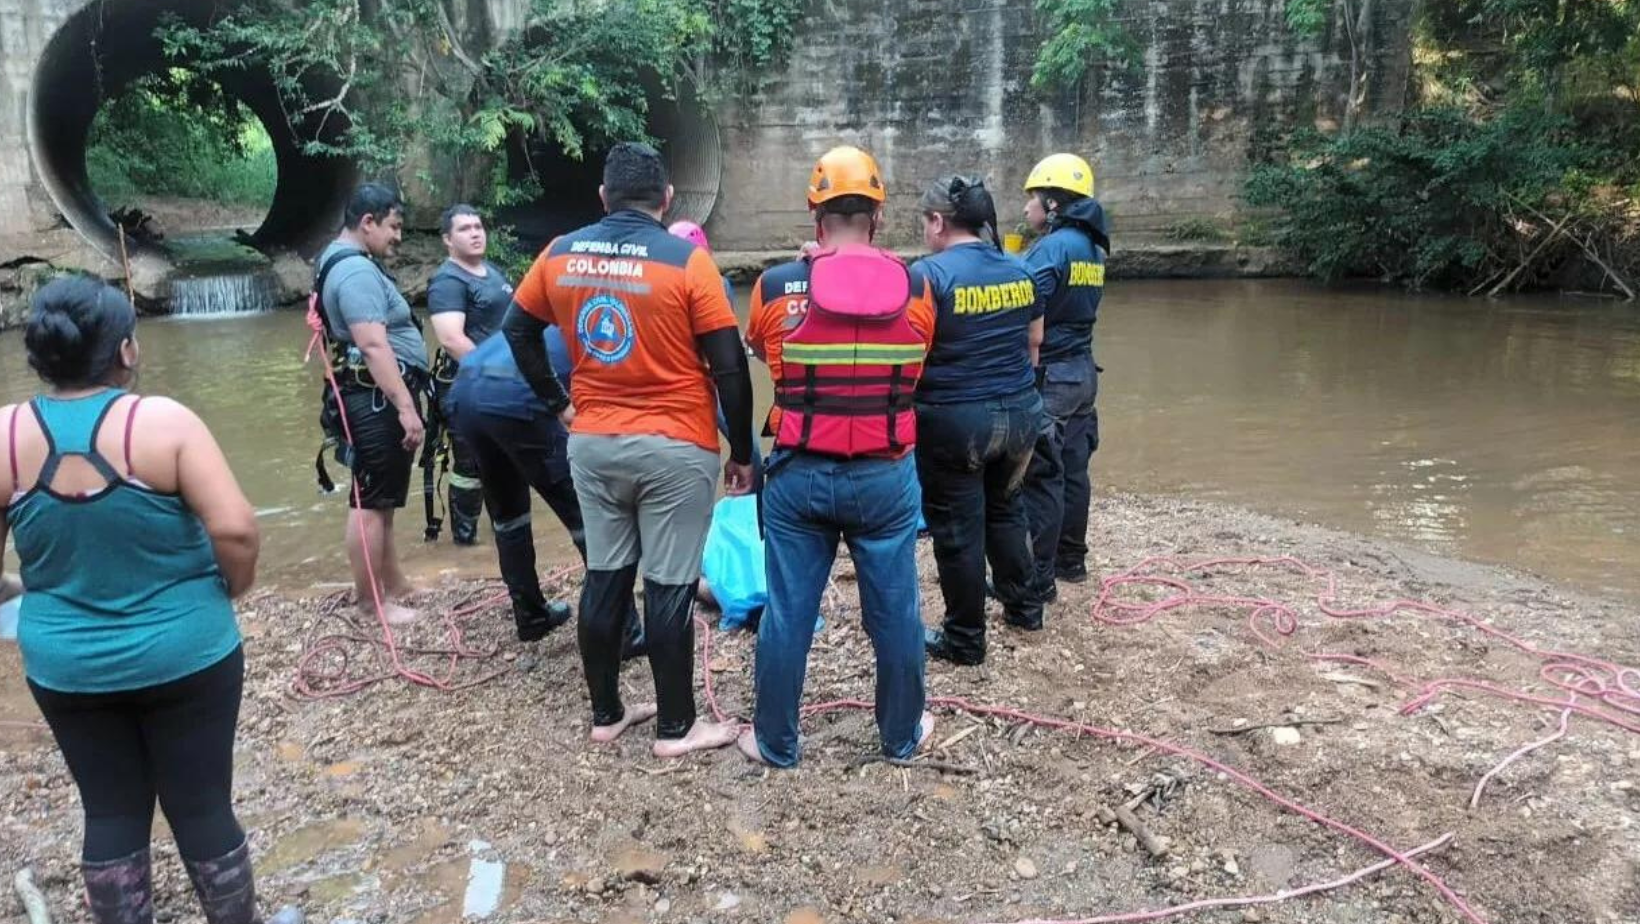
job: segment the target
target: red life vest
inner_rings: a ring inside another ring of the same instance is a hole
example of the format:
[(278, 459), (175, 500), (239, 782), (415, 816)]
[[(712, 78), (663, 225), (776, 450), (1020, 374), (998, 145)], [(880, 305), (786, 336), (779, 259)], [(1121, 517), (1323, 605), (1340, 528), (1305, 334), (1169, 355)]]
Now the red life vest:
[(865, 245), (850, 245), (820, 253), (812, 259), (806, 316), (782, 341), (782, 377), (776, 384), (776, 403), (782, 410), (774, 445), (843, 459), (898, 456), (915, 445), (914, 393), (926, 353), (925, 339), (909, 324), (910, 278), (905, 265), (890, 253)]

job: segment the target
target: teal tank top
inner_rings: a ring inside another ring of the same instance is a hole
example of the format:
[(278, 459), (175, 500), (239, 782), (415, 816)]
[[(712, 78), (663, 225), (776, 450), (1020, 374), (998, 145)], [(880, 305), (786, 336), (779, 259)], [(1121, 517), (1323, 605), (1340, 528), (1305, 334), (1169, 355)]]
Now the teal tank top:
[[(69, 693), (101, 693), (138, 689), (170, 682), (214, 665), (241, 644), (234, 611), (203, 524), (178, 496), (161, 493), (121, 476), (96, 449), (96, 435), (121, 390), (109, 390), (69, 401), (40, 396), (28, 403), (48, 441), (48, 455), (34, 486), (14, 499), (5, 512), (21, 563), (21, 576), (26, 590), (19, 615), (18, 640), (27, 677), (42, 688)], [(60, 494), (49, 487), (64, 457), (82, 457), (108, 480), (106, 488), (84, 496)], [(14, 430), (11, 461), (16, 482)]]

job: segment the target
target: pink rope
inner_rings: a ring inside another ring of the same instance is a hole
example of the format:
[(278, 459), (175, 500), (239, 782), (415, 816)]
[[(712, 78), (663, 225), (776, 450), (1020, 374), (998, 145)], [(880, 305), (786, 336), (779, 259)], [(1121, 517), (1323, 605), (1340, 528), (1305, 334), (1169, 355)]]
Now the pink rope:
[[(1419, 684), (1378, 663), (1348, 655), (1306, 652), (1314, 660), (1352, 663), (1377, 669), (1400, 684), (1420, 688), (1402, 711), (1415, 712), (1449, 689), (1467, 689), (1514, 702), (1560, 709), (1565, 708), (1629, 732), (1640, 733), (1640, 669), (1578, 653), (1537, 646), (1471, 614), (1420, 601), (1399, 599), (1375, 607), (1347, 608), (1339, 605), (1336, 574), (1292, 557), (1226, 557), (1185, 564), (1165, 555), (1146, 559), (1127, 571), (1102, 580), (1100, 595), (1092, 606), (1092, 617), (1102, 624), (1120, 627), (1136, 626), (1181, 607), (1200, 606), (1247, 609), (1250, 632), (1268, 647), (1277, 648), (1299, 628), (1299, 613), (1289, 604), (1270, 598), (1203, 594), (1180, 578), (1154, 572), (1157, 568), (1177, 574), (1227, 568), (1275, 568), (1295, 572), (1320, 584), (1312, 599), (1323, 615), (1340, 620), (1377, 619), (1404, 612), (1452, 621), (1475, 630), (1540, 661), (1539, 678), (1562, 691), (1595, 700), (1599, 708), (1538, 696), (1479, 680), (1446, 677)], [(1118, 593), (1133, 587), (1163, 587), (1172, 594), (1151, 603), (1119, 600)]]
[[(976, 704), (957, 697), (929, 697), (928, 705), (978, 716), (991, 716), (1024, 722), (1047, 729), (1072, 732), (1078, 737), (1089, 737), (1144, 746), (1187, 759), (1217, 772), (1295, 814), (1347, 836), (1400, 864), (1425, 880), (1471, 924), (1486, 924), (1486, 920), (1439, 876), (1414, 860), (1414, 854), (1400, 852), (1381, 839), (1305, 806), (1276, 792), (1261, 782), (1231, 766), (1185, 746), (1148, 736), (1051, 717), (1037, 715), (1006, 707)], [(702, 629), (703, 688), (710, 710), (718, 722), (731, 721), (718, 703), (711, 679), (710, 660), (712, 630), (701, 620), (697, 623)], [(873, 704), (862, 700), (844, 699), (805, 706), (799, 711), (804, 717), (840, 710), (872, 710)]]
[[(1469, 805), (1470, 810), (1477, 808), (1487, 785), (1493, 777), (1519, 759), (1530, 753), (1555, 742), (1567, 734), (1572, 710), (1568, 708), (1561, 713), (1558, 729), (1550, 735), (1522, 747), (1509, 755), (1480, 779), (1472, 795)], [(1575, 694), (1568, 705), (1575, 702)]]
[[(1338, 879), (1267, 895), (1199, 900), (1154, 911), (1143, 911), (1074, 919), (1032, 919), (1012, 924), (1135, 924), (1213, 909), (1238, 908), (1274, 904), (1345, 887), (1383, 871), (1395, 865), (1397, 860), (1387, 859)], [(1453, 839), (1450, 832), (1435, 840), (1406, 852), (1406, 857), (1414, 857), (1442, 847)]]

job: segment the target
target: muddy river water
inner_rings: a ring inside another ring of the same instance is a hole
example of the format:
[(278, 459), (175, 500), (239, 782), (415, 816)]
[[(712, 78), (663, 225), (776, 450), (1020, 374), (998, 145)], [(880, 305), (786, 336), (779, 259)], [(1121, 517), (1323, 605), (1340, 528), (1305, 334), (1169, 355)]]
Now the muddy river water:
[[(1126, 282), (1112, 287), (1098, 328), (1103, 444), (1093, 463), (1096, 485), (1209, 499), (1409, 542), (1438, 552), (1521, 567), (1596, 591), (1640, 594), (1640, 309), (1575, 298), (1523, 298), (1500, 303), (1408, 295), (1386, 290), (1323, 290), (1298, 282)], [(339, 547), (344, 498), (318, 494), (313, 481), (318, 371), (301, 363), (306, 331), (296, 311), (221, 320), (142, 322), (142, 391), (176, 397), (199, 411), (220, 439), (264, 526), (264, 583), (293, 589), (346, 581), (345, 560)], [(493, 551), (420, 544), (422, 514), (414, 499), (398, 524), (413, 572), (494, 573)], [(0, 335), (0, 399), (26, 398), (36, 388), (18, 331)], [(536, 518), (542, 555), (561, 558), (573, 552), (549, 514)], [(765, 403), (768, 379), (754, 363)]]

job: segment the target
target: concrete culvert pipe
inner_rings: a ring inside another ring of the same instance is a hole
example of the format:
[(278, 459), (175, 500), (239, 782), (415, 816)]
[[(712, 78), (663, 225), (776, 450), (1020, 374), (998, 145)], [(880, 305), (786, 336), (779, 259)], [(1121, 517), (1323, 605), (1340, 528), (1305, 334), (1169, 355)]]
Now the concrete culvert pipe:
[[(589, 150), (579, 162), (558, 149), (532, 139), (527, 151), (522, 143), (511, 146), (508, 171), (517, 179), (533, 168), (543, 187), (543, 195), (536, 201), (500, 211), (499, 220), (515, 229), (520, 245), (533, 252), (543, 248), (552, 238), (598, 220), (603, 213), (597, 190), (601, 182), (605, 149)], [(718, 201), (721, 189), (723, 159), (718, 125), (709, 110), (697, 102), (692, 93), (683, 91), (673, 100), (658, 92), (651, 94), (647, 131), (659, 142), (676, 193), (666, 221), (690, 220), (705, 226)]]
[[(168, 59), (154, 32), (168, 15), (201, 27), (232, 8), (215, 0), (95, 0), (72, 14), (52, 36), (36, 68), (28, 105), (29, 148), (37, 175), (68, 222), (91, 243), (110, 256), (119, 254), (118, 231), (89, 179), (86, 164), (88, 135), (99, 108), (141, 77), (187, 63)], [(241, 101), (263, 122), (274, 144), (278, 176), (273, 202), (251, 242), (263, 250), (290, 249), (311, 252), (333, 234), (358, 172), (344, 159), (315, 156), (302, 152), (302, 141), (315, 137), (333, 139), (348, 127), (337, 114), (325, 122), (290, 126), (268, 73), (252, 69), (212, 74), (227, 94)], [(159, 249), (134, 244), (138, 273), (167, 271), (169, 259)], [(335, 87), (313, 86), (318, 99), (335, 92)]]

